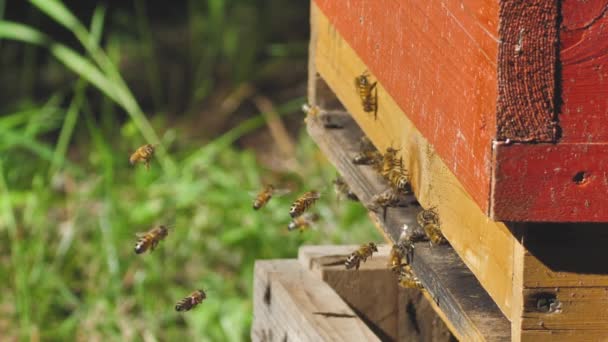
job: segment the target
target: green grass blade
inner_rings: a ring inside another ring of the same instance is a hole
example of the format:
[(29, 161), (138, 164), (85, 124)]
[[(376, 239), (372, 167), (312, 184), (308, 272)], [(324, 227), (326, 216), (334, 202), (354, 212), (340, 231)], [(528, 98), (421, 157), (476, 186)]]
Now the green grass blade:
[(70, 30), (74, 30), (80, 24), (78, 19), (66, 8), (62, 2), (55, 0), (30, 0), (30, 3), (52, 18), (58, 23), (64, 26)]
[(49, 40), (49, 38), (41, 32), (30, 27), (22, 24), (8, 21), (0, 20), (0, 39), (7, 39), (19, 41), (36, 45), (42, 45), (46, 44)]
[(102, 5), (98, 5), (95, 9), (91, 20), (90, 31), (90, 37), (89, 44), (92, 46), (99, 46), (101, 39), (103, 31), (104, 24), (106, 11), (106, 7)]
[(68, 146), (72, 136), (84, 98), (86, 89), (86, 82), (80, 80), (76, 86), (74, 97), (68, 109), (58, 140), (54, 153), (50, 168), (49, 177), (52, 177), (64, 163)]

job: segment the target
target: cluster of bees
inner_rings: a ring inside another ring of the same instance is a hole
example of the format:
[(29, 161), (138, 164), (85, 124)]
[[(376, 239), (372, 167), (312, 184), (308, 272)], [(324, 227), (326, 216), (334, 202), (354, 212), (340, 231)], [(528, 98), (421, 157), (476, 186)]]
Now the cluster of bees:
[[(136, 254), (141, 254), (148, 251), (152, 252), (157, 247), (160, 242), (168, 236), (170, 228), (164, 225), (155, 227), (144, 233), (136, 233), (138, 239), (135, 245), (134, 250)], [(204, 290), (199, 289), (177, 302), (174, 309), (179, 312), (184, 311), (189, 311), (204, 301), (207, 296)], [(155, 149), (154, 145), (147, 144), (140, 147), (130, 156), (129, 161), (131, 165), (139, 163), (143, 163), (148, 170), (154, 154)]]
[[(370, 166), (388, 182), (389, 188), (382, 192), (373, 196), (368, 209), (377, 213), (381, 208), (384, 221), (389, 207), (398, 207), (407, 205), (405, 196), (411, 194), (410, 177), (402, 158), (398, 156), (399, 150), (389, 146), (384, 153), (379, 152), (367, 138), (363, 137), (359, 144), (359, 151), (352, 159), (353, 164)], [(398, 242), (393, 245), (390, 254), (388, 268), (397, 274), (399, 283), (402, 287), (422, 289), (422, 283), (414, 274), (411, 264), (415, 242), (428, 241), (433, 245), (442, 244), (447, 242), (440, 229), (439, 217), (434, 208), (420, 210), (417, 216), (418, 229), (412, 229), (405, 224)], [(369, 73), (366, 71), (355, 78), (355, 85), (364, 112), (373, 114), (376, 120), (378, 105), (376, 82), (370, 82)], [(370, 242), (360, 246), (357, 250), (351, 253), (344, 263), (346, 269), (359, 269), (361, 263), (372, 257), (373, 253), (378, 251), (376, 243)], [(304, 109), (309, 116), (317, 117), (321, 110), (317, 107), (304, 106)], [(337, 128), (333, 126), (328, 126), (326, 122), (322, 120), (325, 128)]]

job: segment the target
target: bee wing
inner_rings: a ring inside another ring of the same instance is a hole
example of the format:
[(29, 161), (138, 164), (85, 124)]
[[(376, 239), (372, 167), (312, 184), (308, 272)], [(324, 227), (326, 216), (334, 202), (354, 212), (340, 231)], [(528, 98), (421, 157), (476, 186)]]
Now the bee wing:
[(282, 189), (275, 189), (273, 192), (273, 196), (283, 196), (292, 192), (290, 189), (284, 188), (280, 188)]
[(135, 235), (137, 238), (141, 238), (145, 236), (148, 233), (144, 232), (136, 232)]

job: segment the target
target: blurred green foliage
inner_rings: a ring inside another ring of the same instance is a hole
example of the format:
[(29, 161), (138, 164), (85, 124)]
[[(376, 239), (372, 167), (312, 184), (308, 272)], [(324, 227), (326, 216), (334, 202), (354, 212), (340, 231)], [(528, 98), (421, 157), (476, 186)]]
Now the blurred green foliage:
[[(134, 0), (132, 11), (114, 13), (115, 28), (106, 26), (108, 7), (100, 5), (87, 15), (89, 25), (58, 0), (29, 0), (28, 12), (48, 19), (71, 34), (71, 38), (12, 18), (0, 20), (0, 47), (22, 50), (4, 55), (3, 66), (14, 65), (22, 84), (12, 101), (3, 103), (0, 119), (0, 292), (0, 330), (4, 339), (104, 341), (159, 340), (233, 341), (248, 340), (252, 314), (252, 275), (254, 259), (293, 258), (302, 243), (355, 243), (380, 238), (372, 229), (360, 204), (336, 200), (329, 185), (335, 172), (304, 133), (299, 133), (296, 158), (304, 166), (285, 176), (296, 189), (320, 188), (324, 195), (316, 208), (323, 218), (316, 228), (303, 233), (287, 233), (288, 208), (298, 192), (275, 198), (262, 211), (252, 211), (252, 195), (269, 176), (250, 149), (239, 149), (234, 142), (265, 125), (264, 117), (250, 110), (220, 118), (229, 129), (198, 138), (183, 128), (200, 120), (201, 110), (234, 93), (243, 84), (277, 93), (281, 86), (268, 81), (281, 76), (283, 68), (306, 60), (306, 40), (289, 41), (285, 29), (292, 21), (305, 22), (308, 4), (295, 2), (289, 6), (278, 0), (232, 0), (186, 1), (186, 36), (190, 43), (186, 53), (192, 77), (172, 108), (164, 54), (174, 54), (158, 44), (146, 1)], [(152, 254), (134, 255), (135, 232), (146, 230), (157, 223), (173, 226), (169, 236)], [(159, 152), (150, 171), (128, 165), (128, 154), (144, 142), (159, 143)], [(208, 298), (199, 308), (181, 315), (172, 310), (175, 302), (199, 287), (208, 291)], [(297, 112), (304, 99), (290, 94), (276, 109), (281, 116)], [(146, 70), (143, 91), (131, 78), (134, 60)], [(140, 93), (149, 96), (153, 115), (145, 116), (139, 104)], [(50, 72), (58, 75), (42, 93), (36, 90)], [(134, 27), (133, 36), (119, 29), (121, 21)], [(6, 16), (6, 3), (0, 0), (0, 19)], [(179, 110), (184, 113), (177, 121), (169, 113)]]

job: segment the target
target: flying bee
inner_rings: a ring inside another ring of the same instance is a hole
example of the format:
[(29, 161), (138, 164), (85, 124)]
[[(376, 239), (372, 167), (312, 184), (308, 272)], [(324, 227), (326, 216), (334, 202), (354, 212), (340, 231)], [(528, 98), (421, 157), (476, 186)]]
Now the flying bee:
[(371, 211), (377, 212), (381, 207), (383, 210), (383, 219), (386, 220), (387, 207), (405, 206), (403, 202), (403, 197), (400, 193), (396, 192), (392, 189), (388, 189), (383, 192), (379, 194), (374, 195), (371, 199), (372, 203), (369, 208)]
[(412, 270), (411, 266), (407, 265), (400, 269), (398, 276), (398, 281), (400, 286), (406, 288), (411, 288), (422, 289), (423, 286), (419, 279), (415, 275)]
[(140, 254), (145, 252), (148, 250), (153, 251), (160, 241), (164, 239), (168, 234), (169, 228), (163, 225), (154, 228), (145, 233), (136, 233), (139, 239), (136, 244), (134, 250), (136, 254)]
[(298, 229), (302, 232), (312, 226), (319, 219), (319, 215), (315, 213), (304, 213), (304, 214), (293, 219), (288, 225), (288, 230), (291, 231)]
[(369, 244), (363, 244), (355, 251), (349, 256), (345, 262), (346, 269), (350, 269), (354, 268), (358, 270), (361, 262), (365, 262), (369, 258), (371, 257), (373, 253), (378, 251), (376, 244), (372, 242), (367, 243)]
[(204, 290), (198, 290), (195, 291), (187, 297), (179, 301), (175, 306), (175, 310), (179, 312), (184, 311), (188, 311), (192, 309), (205, 300), (207, 296)]
[(131, 165), (133, 165), (138, 162), (142, 162), (146, 165), (146, 169), (149, 169), (150, 161), (154, 154), (155, 148), (152, 144), (147, 144), (140, 147), (130, 156), (129, 161)]
[(335, 190), (338, 196), (338, 198), (342, 195), (349, 199), (353, 201), (358, 201), (358, 198), (356, 194), (350, 189), (349, 185), (345, 182), (343, 178), (339, 176), (337, 176), (335, 180), (333, 182)]
[(424, 231), (430, 240), (432, 244), (442, 244), (446, 242), (446, 240), (441, 231), (439, 217), (433, 208), (421, 210), (417, 215), (417, 221), (419, 225)]
[(359, 95), (363, 108), (364, 112), (370, 113), (374, 113), (374, 119), (378, 118), (377, 117), (377, 90), (376, 88), (377, 82), (370, 83), (369, 78), (369, 74), (366, 70), (364, 73), (359, 76), (355, 77), (355, 85)]
[(314, 190), (305, 193), (295, 200), (290, 209), (290, 216), (293, 218), (300, 216), (307, 210), (314, 205), (316, 201), (320, 198), (320, 193)]
[(256, 196), (253, 203), (253, 209), (258, 210), (266, 205), (270, 200), (274, 196), (280, 196), (290, 192), (288, 189), (276, 189), (273, 185), (269, 184), (264, 187)]

